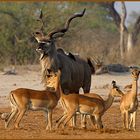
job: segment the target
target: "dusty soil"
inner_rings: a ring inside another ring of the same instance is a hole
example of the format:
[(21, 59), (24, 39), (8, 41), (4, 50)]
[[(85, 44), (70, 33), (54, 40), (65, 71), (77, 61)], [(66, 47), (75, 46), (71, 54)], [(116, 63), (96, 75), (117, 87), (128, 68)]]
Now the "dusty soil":
[[(61, 129), (55, 129), (56, 122), (55, 122), (63, 112), (60, 105), (58, 103), (58, 106), (54, 109), (53, 116), (53, 130), (50, 132), (45, 130), (46, 125), (46, 121), (45, 117), (44, 112), (39, 111), (31, 112), (33, 111), (28, 111), (23, 118), (20, 124), (20, 128), (19, 129), (15, 129), (11, 123), (10, 128), (6, 129), (4, 127), (4, 121), (0, 119), (0, 139), (10, 139), (8, 138), (17, 139), (31, 139), (33, 138), (42, 139), (46, 138), (53, 139), (105, 139), (109, 138), (118, 139), (116, 138), (133, 139), (140, 138), (140, 112), (138, 108), (138, 111), (136, 121), (136, 132), (129, 131), (123, 130), (122, 125), (122, 121), (119, 108), (119, 98), (117, 98), (111, 107), (104, 115), (102, 119), (103, 119), (104, 129), (99, 131), (92, 128), (92, 127), (89, 120), (87, 120), (87, 129), (85, 130), (79, 128), (80, 124), (80, 119), (78, 115), (77, 119), (78, 118), (77, 128), (73, 129), (67, 126), (65, 129), (59, 128)], [(21, 87), (31, 88), (36, 89), (43, 89), (43, 85), (39, 82), (41, 81), (40, 72), (39, 66), (32, 67), (28, 66), (24, 67), (17, 68), (18, 75), (3, 75), (3, 72), (0, 73), (0, 112), (7, 112), (11, 111), (8, 97), (9, 92), (14, 89)], [(109, 86), (112, 80), (116, 80), (117, 84), (122, 88), (127, 84), (131, 84), (131, 78), (129, 73), (122, 74), (114, 73), (110, 73), (112, 74), (97, 75), (92, 77), (92, 81), (91, 92), (95, 92), (99, 94), (105, 99), (106, 99), (109, 91)], [(82, 89), (81, 92), (82, 94)]]

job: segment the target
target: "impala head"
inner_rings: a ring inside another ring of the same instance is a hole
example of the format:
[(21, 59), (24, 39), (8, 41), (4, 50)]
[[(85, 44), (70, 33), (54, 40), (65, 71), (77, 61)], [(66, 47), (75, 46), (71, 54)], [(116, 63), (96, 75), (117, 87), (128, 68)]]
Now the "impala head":
[(47, 90), (55, 92), (57, 91), (60, 80), (61, 72), (59, 69), (57, 72), (53, 72), (52, 70), (48, 69), (47, 72), (48, 70), (47, 79), (47, 83), (46, 84)]
[[(75, 13), (74, 15), (70, 16), (66, 22), (64, 27), (63, 28), (54, 30), (48, 33), (46, 37), (43, 32), (44, 25), (42, 17), (43, 18), (42, 10), (39, 18), (39, 21), (41, 21), (42, 25), (40, 30), (33, 33), (33, 35), (39, 44), (38, 48), (36, 50), (41, 53), (41, 54), (45, 52), (46, 53), (50, 52), (48, 51), (54, 48), (55, 47), (54, 43), (57, 38), (64, 36), (64, 34), (68, 31), (70, 23), (71, 23), (72, 19), (76, 18), (77, 17), (82, 17), (84, 14), (86, 9), (85, 9), (80, 13)], [(46, 49), (43, 48), (47, 47), (46, 48)]]
[(131, 75), (133, 80), (134, 79), (136, 82), (138, 80), (140, 72), (140, 70), (139, 70), (136, 68), (130, 67)]
[(119, 88), (116, 84), (116, 81), (112, 81), (111, 86), (111, 92), (112, 96), (122, 96), (124, 94)]

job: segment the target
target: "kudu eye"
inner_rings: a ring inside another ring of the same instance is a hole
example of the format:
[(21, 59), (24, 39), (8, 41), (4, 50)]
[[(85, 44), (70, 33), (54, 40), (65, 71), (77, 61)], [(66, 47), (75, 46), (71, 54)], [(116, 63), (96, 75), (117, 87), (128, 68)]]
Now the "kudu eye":
[(36, 35), (37, 33), (37, 35), (41, 33), (39, 32), (35, 32)]

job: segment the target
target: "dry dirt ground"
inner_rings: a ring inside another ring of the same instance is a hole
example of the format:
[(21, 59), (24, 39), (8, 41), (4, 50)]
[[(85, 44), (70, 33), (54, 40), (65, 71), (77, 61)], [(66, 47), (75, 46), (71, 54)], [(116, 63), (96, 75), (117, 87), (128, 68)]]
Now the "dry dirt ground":
[[(45, 116), (43, 112), (39, 111), (31, 112), (33, 111), (28, 111), (23, 118), (20, 124), (20, 128), (19, 129), (15, 129), (11, 123), (10, 128), (6, 129), (4, 127), (4, 121), (0, 119), (0, 139), (30, 139), (34, 138), (39, 139), (47, 139), (45, 138), (54, 139), (105, 139), (109, 138), (114, 139), (120, 138), (123, 139), (140, 139), (140, 112), (138, 108), (138, 111), (136, 121), (136, 132), (129, 131), (123, 130), (122, 125), (122, 121), (119, 108), (119, 98), (117, 98), (109, 110), (104, 114), (103, 119), (104, 129), (99, 131), (92, 128), (92, 127), (89, 120), (87, 118), (87, 129), (85, 130), (78, 128), (80, 125), (80, 119), (78, 115), (77, 119), (78, 118), (77, 128), (73, 129), (67, 126), (65, 129), (59, 128), (61, 129), (55, 129), (56, 122), (55, 122), (63, 112), (60, 105), (58, 103), (58, 106), (54, 109), (53, 116), (53, 130), (50, 132), (45, 130), (46, 124)], [(9, 112), (10, 110), (8, 95), (10, 91), (17, 88), (22, 87), (37, 89), (43, 89), (43, 87), (41, 83), (40, 70), (39, 66), (31, 67), (32, 66), (27, 66), (25, 67), (18, 67), (17, 70), (18, 74), (16, 75), (3, 75), (3, 72), (0, 73), (0, 112)], [(92, 81), (91, 92), (95, 92), (99, 94), (105, 99), (106, 99), (109, 91), (109, 86), (112, 80), (116, 80), (117, 84), (119, 85), (121, 89), (127, 84), (131, 84), (131, 78), (129, 73), (122, 74), (114, 73), (110, 73), (112, 74), (97, 75), (92, 77)], [(82, 89), (81, 92), (82, 94)]]

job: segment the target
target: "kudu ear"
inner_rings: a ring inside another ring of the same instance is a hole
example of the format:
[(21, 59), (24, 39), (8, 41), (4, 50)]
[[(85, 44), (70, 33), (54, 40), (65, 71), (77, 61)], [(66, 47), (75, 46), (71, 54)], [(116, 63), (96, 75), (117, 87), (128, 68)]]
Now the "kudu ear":
[(58, 34), (54, 34), (52, 38), (55, 40), (59, 38), (61, 38), (66, 34), (62, 33), (56, 33)]
[(61, 74), (61, 70), (59, 68), (58, 70), (58, 74)]

